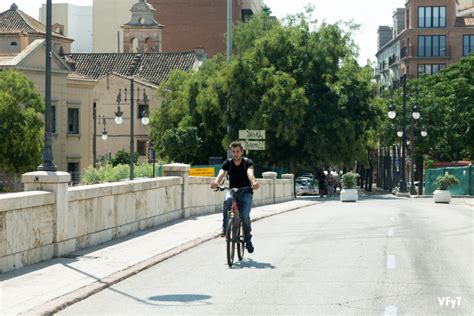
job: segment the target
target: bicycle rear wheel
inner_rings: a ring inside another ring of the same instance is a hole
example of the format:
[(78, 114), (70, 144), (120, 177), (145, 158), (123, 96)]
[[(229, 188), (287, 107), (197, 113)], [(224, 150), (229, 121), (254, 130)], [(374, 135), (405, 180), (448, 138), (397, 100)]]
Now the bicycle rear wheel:
[(237, 252), (239, 261), (242, 261), (244, 256), (245, 246), (243, 238), (243, 231), (242, 222), (239, 218), (236, 231), (238, 232), (237, 235), (236, 239), (237, 241)]
[(232, 215), (227, 222), (226, 237), (226, 246), (227, 252), (226, 250), (227, 258), (227, 262), (229, 267), (232, 267), (234, 261), (235, 245), (235, 241), (234, 237), (235, 233), (234, 217)]

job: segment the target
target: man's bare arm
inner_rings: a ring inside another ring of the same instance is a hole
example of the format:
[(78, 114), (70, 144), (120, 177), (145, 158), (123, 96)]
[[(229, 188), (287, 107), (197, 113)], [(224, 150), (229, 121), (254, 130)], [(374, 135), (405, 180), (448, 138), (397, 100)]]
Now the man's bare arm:
[(222, 183), (227, 172), (225, 170), (221, 169), (220, 169), (219, 173), (215, 180), (211, 183), (211, 188), (216, 188)]
[(257, 190), (260, 186), (260, 185), (257, 181), (254, 175), (254, 171), (253, 166), (252, 166), (247, 169), (247, 175), (250, 182), (253, 188), (253, 189)]

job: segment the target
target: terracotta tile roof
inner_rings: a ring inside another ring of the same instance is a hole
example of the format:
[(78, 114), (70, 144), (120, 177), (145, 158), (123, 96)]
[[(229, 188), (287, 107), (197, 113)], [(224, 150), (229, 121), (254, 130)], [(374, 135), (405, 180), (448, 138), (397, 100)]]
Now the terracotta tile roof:
[(148, 53), (144, 54), (132, 53), (109, 53), (87, 54), (71, 54), (65, 56), (66, 60), (71, 66), (75, 72), (93, 79), (99, 79), (107, 74), (114, 73), (124, 76), (133, 76), (138, 79), (142, 79), (157, 85), (166, 80), (172, 70), (190, 71), (198, 60), (195, 52), (180, 52), (178, 53)]
[[(0, 33), (19, 33), (21, 32), (41, 34), (46, 34), (46, 29), (45, 25), (18, 9), (18, 7), (13, 3), (9, 10), (0, 13)], [(66, 38), (59, 33), (53, 32), (53, 36), (57, 37)]]
[(458, 27), (474, 27), (474, 18), (472, 17), (457, 17), (456, 19), (455, 26)]

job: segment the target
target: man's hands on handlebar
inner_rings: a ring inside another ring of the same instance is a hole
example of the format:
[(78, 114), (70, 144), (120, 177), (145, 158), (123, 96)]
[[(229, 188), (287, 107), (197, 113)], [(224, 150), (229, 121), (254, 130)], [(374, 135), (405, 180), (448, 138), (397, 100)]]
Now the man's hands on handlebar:
[[(253, 181), (252, 181), (251, 185), (253, 190), (258, 190), (260, 188), (260, 184), (255, 180)], [(219, 184), (216, 180), (212, 182), (211, 183), (211, 189), (217, 189), (219, 188)]]

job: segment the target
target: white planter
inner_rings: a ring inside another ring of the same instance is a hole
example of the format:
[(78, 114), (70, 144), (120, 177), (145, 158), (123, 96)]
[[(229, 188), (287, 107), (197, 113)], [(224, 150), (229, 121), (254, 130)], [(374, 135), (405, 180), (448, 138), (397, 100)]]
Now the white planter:
[(446, 190), (435, 190), (433, 194), (434, 202), (437, 203), (450, 203), (451, 199), (451, 195), (450, 191)]
[(345, 189), (343, 188), (340, 193), (340, 201), (343, 202), (356, 202), (358, 199), (358, 194), (356, 189)]

